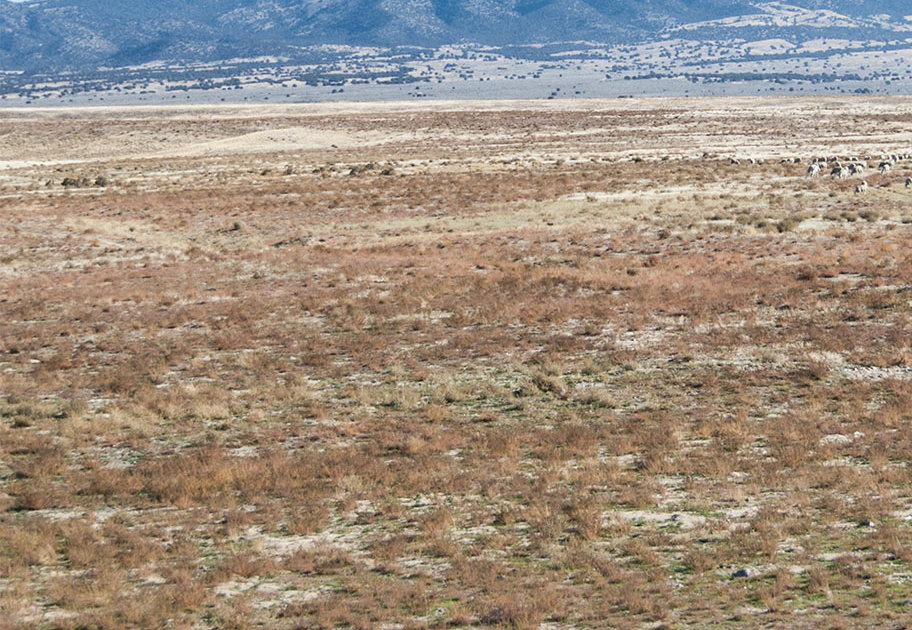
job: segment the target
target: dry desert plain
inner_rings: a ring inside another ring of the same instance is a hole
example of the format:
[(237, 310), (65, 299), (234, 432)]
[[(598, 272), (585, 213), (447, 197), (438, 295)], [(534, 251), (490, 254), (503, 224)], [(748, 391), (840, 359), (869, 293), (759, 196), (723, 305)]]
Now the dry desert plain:
[[(901, 628), (912, 622), (912, 194), (903, 184), (912, 162), (901, 160), (884, 176), (875, 169), (882, 155), (912, 153), (912, 98), (859, 99), (696, 99), (95, 109), (7, 109), (0, 112), (0, 628), (622, 628)], [(868, 157), (867, 194), (852, 194), (860, 178), (805, 177), (813, 156)]]

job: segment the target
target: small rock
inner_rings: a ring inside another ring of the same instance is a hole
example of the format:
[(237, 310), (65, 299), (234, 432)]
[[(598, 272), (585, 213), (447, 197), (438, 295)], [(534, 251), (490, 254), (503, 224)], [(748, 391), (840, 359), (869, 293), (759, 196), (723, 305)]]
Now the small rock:
[(853, 438), (842, 434), (832, 434), (825, 436), (818, 441), (821, 446), (831, 444), (843, 445), (852, 443)]
[(757, 576), (761, 573), (759, 570), (753, 567), (745, 567), (734, 572), (732, 575), (733, 578), (752, 578)]

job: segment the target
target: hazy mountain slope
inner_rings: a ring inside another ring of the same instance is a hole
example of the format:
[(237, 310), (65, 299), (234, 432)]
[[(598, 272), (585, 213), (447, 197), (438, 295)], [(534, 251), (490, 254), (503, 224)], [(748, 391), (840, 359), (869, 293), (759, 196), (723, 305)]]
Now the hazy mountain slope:
[(576, 40), (618, 42), (648, 39), (667, 29), (698, 23), (691, 31), (694, 37), (719, 38), (719, 29), (737, 29), (740, 37), (786, 36), (791, 30), (803, 36), (848, 36), (855, 28), (872, 37), (885, 27), (875, 21), (857, 23), (858, 18), (885, 13), (898, 20), (912, 11), (905, 1), (887, 0), (852, 2), (841, 0), (797, 0), (781, 6), (788, 17), (791, 6), (822, 12), (813, 20), (797, 23), (789, 17), (756, 24), (749, 20), (741, 24), (717, 23), (722, 19), (766, 13), (780, 3), (766, 3), (767, 9), (730, 0), (675, 0), (666, 3), (653, 0), (195, 0), (154, 0), (143, 4), (106, 0), (41, 0), (19, 4), (0, 0), (0, 70), (55, 70), (96, 65), (119, 66), (162, 60), (196, 61), (238, 57), (292, 54), (296, 47), (323, 43), (392, 46), (411, 45), (432, 46), (461, 42), (501, 45)]

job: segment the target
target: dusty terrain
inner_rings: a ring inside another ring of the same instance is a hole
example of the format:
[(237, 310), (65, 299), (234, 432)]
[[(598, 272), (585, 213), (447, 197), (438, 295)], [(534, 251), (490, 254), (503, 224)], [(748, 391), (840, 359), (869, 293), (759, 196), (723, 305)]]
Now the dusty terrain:
[[(912, 99), (770, 100), (764, 99), (585, 101), (3, 111), (0, 115), (0, 628), (767, 628), (904, 627), (912, 597), (912, 190), (904, 186), (912, 161), (898, 160), (884, 176), (876, 171), (882, 155), (903, 155), (912, 148)], [(857, 157), (869, 164), (867, 194), (852, 194), (860, 179), (806, 178), (811, 156)]]

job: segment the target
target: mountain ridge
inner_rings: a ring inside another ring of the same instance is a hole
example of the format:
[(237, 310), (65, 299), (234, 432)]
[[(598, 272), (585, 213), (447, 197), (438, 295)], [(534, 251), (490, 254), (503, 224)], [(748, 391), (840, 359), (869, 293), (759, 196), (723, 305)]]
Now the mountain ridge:
[[(129, 6), (107, 0), (37, 0), (21, 3), (0, 0), (0, 69), (10, 71), (52, 72), (91, 66), (119, 66), (162, 61), (195, 62), (269, 54), (283, 56), (301, 47), (327, 44), (392, 47), (409, 45), (433, 47), (468, 42), (494, 46), (535, 44), (573, 40), (599, 41), (613, 44), (644, 41), (693, 24), (695, 29), (752, 29), (760, 36), (780, 35), (795, 29), (817, 31), (862, 29), (868, 37), (903, 24), (912, 9), (895, 0), (856, 3), (834, 0), (796, 0), (786, 3), (743, 3), (726, 0), (656, 2), (652, 0), (205, 0), (190, 3), (177, 0), (164, 0)], [(850, 26), (840, 26), (835, 18), (820, 17), (821, 23), (776, 23), (739, 26), (722, 22), (762, 13), (768, 7), (794, 7), (797, 11), (834, 12)], [(879, 23), (870, 16), (890, 16)]]

